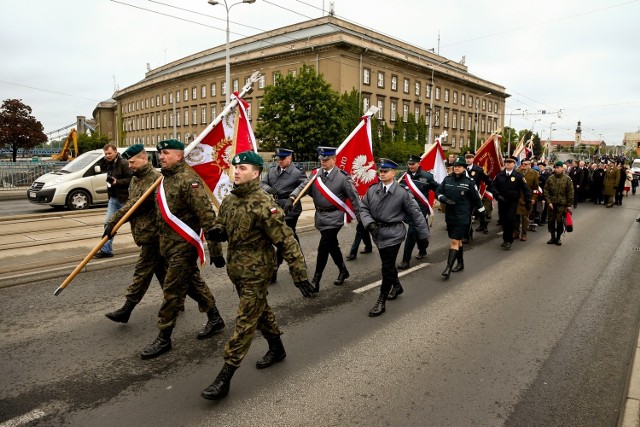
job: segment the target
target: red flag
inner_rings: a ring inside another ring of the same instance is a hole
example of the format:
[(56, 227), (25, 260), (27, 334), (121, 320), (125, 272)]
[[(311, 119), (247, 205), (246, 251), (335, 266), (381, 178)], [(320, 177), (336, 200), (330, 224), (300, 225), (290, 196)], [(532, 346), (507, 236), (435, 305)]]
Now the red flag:
[(336, 163), (338, 167), (350, 174), (354, 182), (355, 187), (360, 197), (364, 196), (369, 186), (378, 181), (376, 170), (376, 166), (372, 150), (371, 127), (371, 114), (365, 114), (358, 125), (337, 149), (336, 154)]
[[(421, 169), (432, 173), (436, 182), (441, 183), (447, 175), (445, 161), (445, 154), (440, 141), (440, 137), (436, 137), (435, 143), (431, 145), (423, 155), (420, 164)], [(430, 205), (433, 206), (435, 198), (435, 193), (430, 190), (427, 196)]]
[[(231, 188), (231, 182), (227, 174), (230, 168), (232, 157), (237, 153), (249, 150), (257, 151), (257, 146), (251, 126), (246, 113), (247, 103), (239, 97), (237, 91), (231, 96), (238, 101), (237, 109), (233, 109), (214, 126), (208, 126), (198, 138), (200, 140), (196, 147), (189, 153), (185, 160), (200, 176), (213, 193), (217, 200), (221, 202)], [(237, 126), (236, 130), (236, 114), (238, 114)]]
[[(487, 139), (478, 150), (475, 155), (474, 163), (483, 168), (486, 174), (493, 180), (497, 174), (503, 168), (503, 160), (500, 148), (500, 135), (495, 134), (490, 136)], [(482, 182), (479, 189), (480, 195), (485, 196), (486, 184)], [(492, 198), (492, 194), (486, 193), (491, 198)]]

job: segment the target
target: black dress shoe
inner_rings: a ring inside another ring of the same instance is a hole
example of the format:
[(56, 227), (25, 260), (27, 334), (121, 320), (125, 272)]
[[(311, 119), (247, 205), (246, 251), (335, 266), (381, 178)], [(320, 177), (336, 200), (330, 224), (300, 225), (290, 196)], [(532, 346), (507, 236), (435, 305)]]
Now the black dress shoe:
[(409, 262), (405, 261), (403, 261), (396, 267), (400, 270), (405, 270), (409, 268)]
[(423, 252), (419, 252), (417, 256), (415, 258), (419, 260), (420, 259), (425, 258), (427, 256), (427, 252), (425, 251)]
[(372, 248), (371, 247), (369, 248), (365, 248), (361, 251), (359, 252), (362, 254), (367, 254), (372, 252)]
[(94, 258), (100, 259), (105, 258), (109, 258), (113, 257), (113, 255), (112, 253), (108, 253), (101, 251), (100, 251), (94, 255)]
[(347, 261), (351, 261), (356, 259), (356, 255), (354, 254), (350, 254), (345, 257), (345, 258)]

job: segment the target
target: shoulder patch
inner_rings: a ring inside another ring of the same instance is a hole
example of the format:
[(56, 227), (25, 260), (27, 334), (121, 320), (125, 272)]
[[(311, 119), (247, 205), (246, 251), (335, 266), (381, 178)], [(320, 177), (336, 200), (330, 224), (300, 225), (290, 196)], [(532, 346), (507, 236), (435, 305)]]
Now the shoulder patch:
[(272, 207), (271, 206), (270, 211), (272, 215), (276, 215), (278, 213), (278, 209), (276, 207)]
[(199, 182), (195, 181), (191, 183), (191, 187), (194, 188), (199, 188), (200, 185)]

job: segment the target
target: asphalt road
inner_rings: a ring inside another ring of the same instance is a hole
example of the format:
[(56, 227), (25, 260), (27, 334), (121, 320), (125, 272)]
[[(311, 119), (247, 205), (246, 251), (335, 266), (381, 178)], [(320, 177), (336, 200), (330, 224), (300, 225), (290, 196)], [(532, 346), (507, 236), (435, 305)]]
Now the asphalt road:
[[(482, 236), (465, 250), (466, 269), (445, 282), (440, 275), (448, 242), (441, 224), (435, 224), (427, 264), (401, 278), (406, 292), (396, 301), (388, 302), (386, 314), (372, 320), (366, 314), (376, 300), (377, 288), (358, 293), (353, 291), (379, 279), (379, 260), (375, 251), (348, 264), (352, 276), (342, 288), (330, 285), (338, 271), (329, 263), (320, 294), (311, 300), (303, 299), (282, 267), (279, 283), (271, 287), (269, 300), (285, 333), (283, 337), (288, 356), (285, 361), (265, 370), (256, 370), (254, 364), (266, 350), (266, 342), (259, 337), (233, 380), (229, 397), (220, 403), (208, 402), (198, 395), (212, 380), (222, 365), (221, 350), (231, 331), (237, 299), (225, 274), (209, 266), (202, 272), (218, 301), (219, 308), (228, 325), (224, 332), (211, 340), (197, 341), (194, 335), (205, 319), (191, 300), (174, 333), (174, 350), (155, 360), (141, 361), (138, 352), (156, 337), (155, 319), (161, 295), (155, 282), (127, 325), (112, 324), (103, 314), (122, 305), (124, 289), (132, 273), (131, 267), (81, 274), (59, 298), (52, 295), (59, 283), (53, 280), (0, 289), (0, 373), (0, 422), (32, 421), (27, 425), (113, 426), (117, 425), (252, 426), (260, 425), (297, 426), (366, 425), (503, 426), (616, 426), (622, 404), (639, 320), (640, 290), (637, 286), (640, 227), (634, 220), (640, 207), (640, 200), (629, 199), (622, 208), (607, 209), (590, 205), (581, 206), (574, 215), (576, 232), (566, 235), (562, 247), (546, 245), (547, 232), (530, 233), (529, 242), (516, 242), (511, 251), (500, 250), (497, 235)], [(301, 239), (311, 270), (315, 262), (318, 233), (308, 232)], [(351, 244), (352, 229), (340, 232), (343, 251)]]
[(7, 216), (31, 214), (46, 213), (50, 212), (63, 211), (63, 209), (57, 209), (45, 204), (44, 205), (31, 203), (26, 198), (26, 189), (24, 200), (20, 199), (16, 199), (2, 200), (0, 203), (0, 217)]

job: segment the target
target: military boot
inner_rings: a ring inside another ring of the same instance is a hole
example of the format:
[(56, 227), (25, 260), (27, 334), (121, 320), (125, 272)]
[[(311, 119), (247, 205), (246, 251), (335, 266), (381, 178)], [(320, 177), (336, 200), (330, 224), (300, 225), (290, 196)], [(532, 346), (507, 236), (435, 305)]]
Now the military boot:
[(379, 316), (385, 312), (385, 302), (387, 298), (387, 296), (382, 293), (381, 293), (373, 308), (370, 311), (368, 315), (371, 317), (375, 317)]
[(457, 264), (450, 270), (453, 272), (458, 272), (464, 270), (463, 251), (463, 246), (461, 246), (458, 251), (457, 256)]
[(160, 331), (158, 336), (153, 343), (146, 347), (141, 353), (141, 359), (145, 360), (157, 357), (164, 353), (169, 351), (172, 347), (171, 340), (171, 334), (174, 327), (171, 327)]
[(115, 311), (111, 312), (105, 314), (106, 317), (115, 322), (123, 323), (127, 323), (133, 310), (137, 304), (137, 303), (127, 299), (124, 304), (123, 307)]
[(268, 339), (269, 350), (267, 352), (261, 359), (257, 361), (256, 366), (259, 369), (263, 369), (269, 367), (274, 364), (282, 360), (286, 357), (286, 353), (281, 340), (280, 335), (276, 337)]
[(561, 246), (562, 245), (561, 238), (562, 232), (560, 231), (558, 231), (555, 243), (557, 246)]
[(225, 324), (218, 311), (216, 307), (215, 307), (210, 310), (207, 313), (208, 320), (203, 329), (196, 335), (199, 340), (208, 338), (225, 328)]
[(441, 274), (447, 279), (449, 279), (452, 269), (453, 265), (457, 258), (458, 250), (454, 249), (450, 249), (449, 251), (447, 264), (445, 269)]
[(394, 300), (400, 295), (404, 292), (404, 291), (399, 281), (397, 281), (393, 286), (386, 299), (389, 300)]
[(275, 268), (272, 274), (271, 280), (270, 283), (273, 284), (277, 282), (278, 269), (276, 268)]
[(209, 400), (218, 400), (227, 396), (230, 389), (230, 382), (237, 368), (229, 364), (225, 363), (223, 367), (212, 384), (207, 387), (207, 388), (200, 393), (202, 397)]
[(322, 275), (319, 273), (315, 273), (312, 280), (312, 284), (314, 285), (314, 292), (317, 293), (319, 292), (321, 279)]
[(342, 264), (339, 268), (339, 274), (337, 278), (334, 282), (334, 285), (338, 286), (343, 284), (345, 280), (346, 279), (351, 276), (347, 269), (345, 264)]

